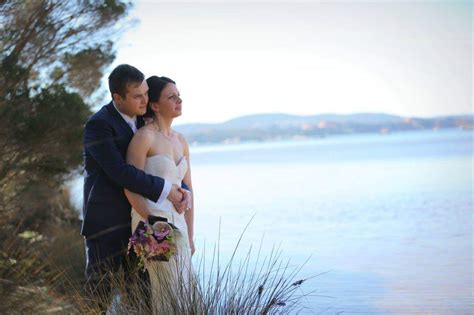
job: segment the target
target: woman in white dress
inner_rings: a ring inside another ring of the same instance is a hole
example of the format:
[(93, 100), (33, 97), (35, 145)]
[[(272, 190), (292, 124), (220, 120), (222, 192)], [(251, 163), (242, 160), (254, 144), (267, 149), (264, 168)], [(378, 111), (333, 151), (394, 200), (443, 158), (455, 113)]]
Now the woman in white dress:
[[(192, 190), (189, 149), (185, 138), (170, 127), (174, 119), (182, 114), (182, 99), (174, 81), (165, 77), (152, 76), (146, 80), (149, 87), (149, 100), (146, 117), (150, 120), (148, 124), (138, 130), (129, 145), (127, 156), (127, 162), (152, 175), (159, 176), (180, 187), (182, 181)], [(176, 238), (177, 252), (168, 262), (160, 261), (155, 261), (144, 264), (149, 273), (152, 289), (153, 303), (156, 307), (155, 312), (160, 314), (175, 313), (176, 309), (176, 300), (183, 298), (189, 293), (190, 283), (192, 282), (191, 257), (195, 250), (193, 239), (194, 204), (183, 213), (179, 213), (168, 199), (159, 203), (153, 202), (135, 193), (125, 190), (126, 194), (132, 206), (132, 230), (133, 232), (140, 221), (147, 222), (148, 215), (165, 217), (179, 229)]]

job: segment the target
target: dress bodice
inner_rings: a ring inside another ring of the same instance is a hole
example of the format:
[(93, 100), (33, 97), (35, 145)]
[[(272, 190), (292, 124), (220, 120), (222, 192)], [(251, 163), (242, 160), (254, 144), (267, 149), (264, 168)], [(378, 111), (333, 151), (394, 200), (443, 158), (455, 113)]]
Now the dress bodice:
[[(188, 168), (187, 158), (184, 155), (176, 164), (174, 159), (171, 155), (162, 153), (146, 158), (144, 170), (148, 174), (160, 177), (168, 181), (172, 184), (175, 184), (181, 187), (181, 183)], [(184, 218), (184, 214), (179, 214), (169, 200), (166, 198), (160, 202), (156, 202), (146, 199), (148, 205), (148, 209), (152, 215), (166, 217), (169, 221), (174, 223), (178, 228), (186, 233), (186, 223)], [(136, 227), (136, 224), (138, 224), (139, 220), (145, 221), (143, 217), (142, 219), (135, 210), (132, 210), (132, 227)]]
[(185, 156), (181, 157), (181, 158), (176, 165), (174, 158), (171, 155), (162, 153), (146, 158), (144, 170), (146, 173), (163, 178), (169, 181), (173, 184), (180, 186), (188, 167), (187, 160)]

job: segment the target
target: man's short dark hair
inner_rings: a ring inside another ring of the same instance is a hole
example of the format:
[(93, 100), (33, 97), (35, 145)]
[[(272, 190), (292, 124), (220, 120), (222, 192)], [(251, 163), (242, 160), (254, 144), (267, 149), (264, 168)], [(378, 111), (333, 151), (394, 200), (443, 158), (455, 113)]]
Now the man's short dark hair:
[(145, 78), (143, 73), (136, 68), (130, 65), (126, 64), (121, 64), (114, 69), (111, 73), (108, 78), (109, 90), (111, 94), (112, 98), (114, 93), (119, 95), (124, 98), (126, 97), (127, 87), (129, 84), (138, 83), (142, 83)]

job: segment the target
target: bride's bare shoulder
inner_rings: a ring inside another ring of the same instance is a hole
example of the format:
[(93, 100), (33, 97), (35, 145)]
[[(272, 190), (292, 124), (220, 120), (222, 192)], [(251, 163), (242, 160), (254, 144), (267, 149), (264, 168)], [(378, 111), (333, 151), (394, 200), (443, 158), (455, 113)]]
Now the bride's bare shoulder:
[(150, 142), (154, 139), (155, 135), (154, 130), (147, 125), (148, 126), (143, 126), (142, 128), (138, 129), (134, 136), (132, 141), (138, 142), (141, 143), (146, 143)]
[(183, 146), (187, 146), (187, 141), (185, 137), (181, 133), (177, 132), (174, 130), (173, 130), (177, 136), (179, 140)]
[(187, 141), (185, 137), (181, 134), (177, 132), (176, 133), (178, 138), (182, 146), (184, 155), (186, 155), (189, 159), (189, 146)]

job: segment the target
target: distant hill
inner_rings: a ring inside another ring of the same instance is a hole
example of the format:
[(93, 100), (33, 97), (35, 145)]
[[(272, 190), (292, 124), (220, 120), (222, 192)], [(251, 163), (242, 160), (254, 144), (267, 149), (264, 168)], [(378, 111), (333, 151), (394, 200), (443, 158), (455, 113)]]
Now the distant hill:
[(311, 116), (300, 116), (284, 114), (263, 114), (247, 116), (244, 116), (230, 120), (222, 124), (222, 126), (228, 128), (232, 127), (249, 128), (247, 127), (259, 128), (276, 125), (283, 126), (293, 126), (305, 123), (318, 123), (321, 121), (329, 121), (339, 123), (355, 123), (374, 124), (400, 121), (401, 117), (387, 114), (367, 113), (363, 113), (359, 114), (342, 115), (332, 114), (322, 114)]
[(190, 143), (237, 143), (243, 141), (263, 141), (302, 138), (323, 137), (336, 134), (369, 133), (387, 133), (399, 131), (418, 130), (431, 130), (451, 128), (458, 128), (468, 130), (474, 130), (474, 115), (468, 115), (446, 116), (429, 118), (404, 117), (380, 113), (361, 113), (345, 115), (331, 114), (323, 114), (308, 116), (301, 116), (277, 113), (270, 113), (238, 117), (222, 123), (212, 124), (189, 124), (179, 125), (174, 128), (184, 134)]

